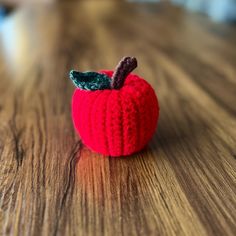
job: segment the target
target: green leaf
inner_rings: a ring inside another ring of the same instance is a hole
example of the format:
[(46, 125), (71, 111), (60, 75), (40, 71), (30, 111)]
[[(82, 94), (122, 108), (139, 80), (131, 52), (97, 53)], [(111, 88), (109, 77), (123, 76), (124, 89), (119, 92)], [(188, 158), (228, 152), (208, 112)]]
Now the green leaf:
[(107, 75), (98, 73), (96, 72), (79, 72), (72, 70), (70, 73), (70, 78), (76, 87), (81, 89), (84, 90), (98, 90), (111, 89), (111, 80)]

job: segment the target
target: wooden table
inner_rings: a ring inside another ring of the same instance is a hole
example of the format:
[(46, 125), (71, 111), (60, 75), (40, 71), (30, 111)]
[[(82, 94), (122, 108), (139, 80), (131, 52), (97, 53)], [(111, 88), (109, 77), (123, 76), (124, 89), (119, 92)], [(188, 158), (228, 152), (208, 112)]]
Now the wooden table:
[[(235, 235), (236, 229), (236, 46), (236, 29), (232, 26), (212, 23), (204, 17), (185, 12), (167, 5), (83, 1), (85, 2), (32, 7), (21, 7), (1, 25), (0, 48), (0, 235), (184, 235)], [(160, 102), (160, 119), (158, 129), (148, 147), (140, 153), (127, 158), (118, 158), (106, 157), (93, 153), (83, 146), (72, 125), (70, 102), (74, 87), (67, 77), (71, 68), (85, 70), (112, 69), (123, 55), (130, 55), (138, 58), (139, 66), (136, 72), (145, 78), (154, 87)]]

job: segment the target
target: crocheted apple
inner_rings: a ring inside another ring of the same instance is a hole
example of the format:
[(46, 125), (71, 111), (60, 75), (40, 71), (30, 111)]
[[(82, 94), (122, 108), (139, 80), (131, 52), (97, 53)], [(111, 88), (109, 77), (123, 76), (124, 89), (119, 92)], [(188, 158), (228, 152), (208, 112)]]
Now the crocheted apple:
[(153, 89), (145, 80), (134, 74), (130, 74), (137, 66), (137, 59), (126, 56), (118, 65), (115, 72), (104, 70), (98, 72), (84, 72), (70, 71), (70, 78), (77, 88), (74, 93), (72, 99), (72, 116), (74, 125), (80, 136), (84, 144), (93, 150), (104, 155), (117, 156), (123, 156), (132, 154), (144, 148), (154, 133), (157, 123), (159, 112), (158, 100)]

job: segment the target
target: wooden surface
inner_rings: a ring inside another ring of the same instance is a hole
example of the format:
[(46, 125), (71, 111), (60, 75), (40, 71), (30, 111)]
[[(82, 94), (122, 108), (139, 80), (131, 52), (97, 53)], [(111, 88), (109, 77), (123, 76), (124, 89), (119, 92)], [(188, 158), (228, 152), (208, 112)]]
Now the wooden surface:
[[(163, 5), (150, 5), (84, 1), (82, 3), (20, 8), (1, 25), (0, 40), (0, 235), (183, 235), (235, 235), (236, 229), (236, 45), (236, 30), (233, 26), (219, 25), (210, 22), (206, 18)], [(140, 67), (135, 71), (152, 84), (159, 98), (161, 110), (158, 130), (147, 148), (141, 152), (128, 158), (119, 158), (103, 157), (90, 151), (82, 145), (73, 128), (70, 115), (70, 100), (74, 88), (68, 77), (69, 69), (93, 70), (114, 68), (118, 60), (125, 55), (137, 56)]]

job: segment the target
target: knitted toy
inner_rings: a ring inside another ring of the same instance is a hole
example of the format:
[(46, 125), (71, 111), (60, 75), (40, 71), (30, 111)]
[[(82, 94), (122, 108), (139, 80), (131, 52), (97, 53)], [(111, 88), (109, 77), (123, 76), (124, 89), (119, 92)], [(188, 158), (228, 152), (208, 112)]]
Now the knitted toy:
[(153, 89), (145, 80), (134, 74), (130, 74), (137, 66), (137, 59), (126, 56), (118, 65), (115, 71), (102, 70), (98, 72), (79, 72), (72, 70), (69, 77), (77, 88), (74, 92), (72, 99), (72, 116), (74, 125), (80, 136), (84, 144), (93, 150), (104, 155), (117, 156), (124, 156), (132, 154), (144, 148), (153, 135), (156, 127), (159, 114), (158, 100)]

